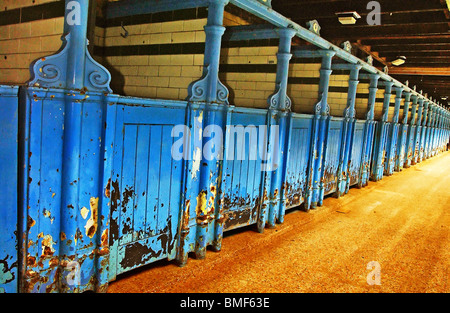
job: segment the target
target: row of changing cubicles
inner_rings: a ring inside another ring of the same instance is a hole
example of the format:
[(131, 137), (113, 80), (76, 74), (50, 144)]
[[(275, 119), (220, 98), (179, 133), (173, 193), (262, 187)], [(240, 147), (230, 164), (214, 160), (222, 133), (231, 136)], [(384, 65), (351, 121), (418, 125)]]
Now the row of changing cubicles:
[[(290, 22), (257, 1), (239, 0), (232, 3), (270, 21), (276, 27), (289, 30), (280, 32), (280, 51), (278, 55), (277, 88), (269, 100), (268, 109), (236, 107), (228, 103), (226, 90), (217, 77), (220, 40), (224, 1), (209, 1), (206, 51), (204, 76), (190, 87), (189, 99), (181, 101), (116, 96), (109, 88), (109, 72), (88, 56), (74, 64), (85, 64), (81, 79), (81, 89), (58, 68), (59, 61), (70, 49), (86, 49), (85, 39), (74, 36), (65, 40), (74, 40), (55, 56), (39, 60), (34, 66), (34, 79), (26, 86), (0, 86), (0, 171), (1, 209), (0, 289), (4, 292), (82, 292), (88, 290), (103, 291), (120, 274), (162, 259), (177, 260), (180, 265), (185, 265), (191, 252), (203, 259), (208, 246), (217, 251), (221, 249), (223, 233), (239, 227), (254, 225), (260, 231), (283, 222), (286, 210), (302, 206), (306, 210), (321, 206), (325, 195), (344, 196), (352, 186), (365, 187), (370, 180), (376, 181), (445, 151), (449, 140), (449, 112), (431, 100), (353, 56), (349, 52), (331, 45), (312, 32)], [(292, 113), (286, 91), (291, 39), (295, 35), (314, 43), (323, 59), (318, 101), (312, 114)], [(343, 59), (351, 73), (347, 107), (342, 117), (330, 116), (326, 94), (334, 56)], [(354, 101), (360, 70), (370, 80), (367, 119), (355, 119)], [(385, 89), (385, 104), (382, 120), (373, 120), (377, 88)], [(396, 96), (394, 120), (386, 120), (392, 93)], [(216, 138), (212, 149), (205, 148), (212, 142), (206, 138)], [(187, 132), (175, 131), (181, 125), (186, 125)], [(174, 157), (174, 152), (182, 152), (183, 158)], [(213, 135), (207, 128), (212, 125), (216, 127)], [(400, 121), (402, 98), (404, 115)], [(72, 35), (79, 30), (68, 28)], [(63, 80), (62, 88), (54, 84)], [(221, 142), (224, 148), (217, 154)], [(88, 74), (94, 68), (94, 75)]]

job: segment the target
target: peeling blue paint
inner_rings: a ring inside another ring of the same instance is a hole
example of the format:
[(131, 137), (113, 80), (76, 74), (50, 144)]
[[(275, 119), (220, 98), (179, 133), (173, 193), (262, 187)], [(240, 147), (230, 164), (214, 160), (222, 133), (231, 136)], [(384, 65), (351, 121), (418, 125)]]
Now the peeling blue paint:
[(17, 250), (18, 240), (17, 236), (18, 212), (17, 198), (18, 174), (18, 121), (19, 117), (18, 98), (18, 87), (6, 86), (0, 86), (0, 188), (1, 192), (0, 227), (0, 292), (12, 293), (18, 291), (18, 257)]
[[(224, 232), (254, 224), (259, 232), (283, 222), (286, 210), (302, 205), (305, 210), (322, 205), (325, 195), (343, 196), (352, 185), (365, 186), (370, 179), (377, 181), (397, 170), (415, 164), (444, 150), (449, 142), (449, 113), (431, 100), (379, 71), (372, 66), (321, 38), (318, 31), (307, 30), (270, 9), (270, 1), (232, 0), (213, 0), (167, 1), (167, 6), (173, 9), (208, 6), (203, 76), (189, 86), (187, 101), (152, 100), (113, 95), (109, 85), (111, 75), (88, 54), (86, 36), (88, 0), (78, 0), (82, 9), (81, 26), (67, 25), (60, 53), (35, 61), (32, 67), (32, 79), (27, 87), (0, 86), (0, 147), (1, 199), (0, 292), (81, 292), (89, 290), (103, 292), (118, 275), (158, 260), (176, 260), (182, 266), (188, 262), (188, 254), (194, 252), (198, 259), (206, 258), (208, 246), (220, 252)], [(270, 22), (270, 27), (246, 27), (235, 29), (228, 39), (280, 38), (277, 60), (276, 88), (268, 100), (268, 109), (237, 108), (228, 104), (229, 91), (218, 77), (224, 8), (228, 1)], [(297, 114), (290, 111), (291, 101), (287, 92), (289, 62), (293, 53), (298, 57), (322, 57), (318, 101), (312, 114)], [(351, 69), (347, 107), (343, 116), (331, 116), (327, 96), (332, 69)], [(212, 135), (206, 131), (212, 124), (222, 128), (223, 153), (237, 154), (235, 142), (244, 150), (244, 160), (215, 159), (212, 152), (204, 149)], [(355, 99), (360, 71), (368, 72), (370, 79), (368, 110), (366, 120), (355, 120)], [(171, 149), (175, 139), (171, 131), (175, 125), (187, 125), (189, 136), (180, 138), (193, 158), (179, 160), (172, 158)], [(374, 121), (374, 106), (378, 87), (385, 85), (382, 120)], [(291, 40), (294, 35), (313, 43), (312, 49), (291, 51)], [(252, 126), (265, 126), (256, 143), (246, 140), (245, 132)], [(138, 7), (151, 13), (162, 9), (164, 2), (152, 1)], [(396, 92), (394, 119), (388, 122), (388, 109), (393, 87)], [(256, 144), (262, 147), (264, 157), (250, 158), (251, 148)], [(402, 126), (398, 124), (402, 91), (406, 96)], [(120, 16), (121, 3), (113, 4), (108, 16)], [(412, 120), (408, 123), (409, 97), (413, 99)], [(334, 55), (347, 62), (331, 67)], [(233, 132), (239, 126), (243, 126), (244, 138)], [(72, 7), (67, 5), (66, 19)], [(418, 104), (417, 121), (414, 115)], [(265, 164), (270, 170), (261, 170)]]

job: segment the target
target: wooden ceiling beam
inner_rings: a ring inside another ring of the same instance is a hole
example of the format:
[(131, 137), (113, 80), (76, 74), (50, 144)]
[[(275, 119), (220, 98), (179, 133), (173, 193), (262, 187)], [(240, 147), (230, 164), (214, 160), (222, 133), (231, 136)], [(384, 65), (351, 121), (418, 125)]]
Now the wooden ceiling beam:
[(423, 61), (418, 62), (414, 60), (410, 59), (408, 59), (406, 63), (402, 66), (411, 67), (416, 67), (423, 68), (421, 67), (427, 68), (432, 67), (437, 68), (441, 68), (445, 66), (450, 66), (450, 60), (440, 61), (442, 62), (436, 63), (430, 63)]
[(425, 75), (430, 76), (428, 75), (450, 76), (450, 71), (449, 67), (436, 67), (432, 68), (426, 67), (413, 67), (402, 66), (398, 67), (393, 67), (389, 69), (389, 74), (393, 74), (412, 75)]
[[(422, 56), (429, 57), (441, 57), (450, 56), (450, 51), (435, 51), (431, 52), (413, 51), (404, 51), (403, 50), (402, 55), (406, 56), (407, 58), (412, 56), (419, 57), (424, 57)], [(388, 57), (394, 57), (398, 56), (398, 52), (385, 52), (384, 51), (383, 56)]]
[(424, 55), (422, 52), (422, 55), (415, 55), (412, 53), (409, 58), (415, 59), (430, 60), (450, 59), (450, 51), (446, 51), (446, 55), (429, 55), (425, 53)]
[(436, 44), (432, 45), (424, 44), (416, 44), (414, 45), (396, 45), (378, 46), (372, 45), (372, 49), (381, 53), (386, 52), (398, 52), (400, 53), (406, 51), (441, 51), (441, 50), (445, 51), (449, 51), (450, 49), (450, 44)]
[[(418, 79), (422, 80), (422, 77), (426, 77), (427, 78), (425, 82), (425, 83), (433, 81), (436, 82), (440, 82), (448, 84), (450, 83), (450, 76), (438, 75), (429, 75), (431, 76), (423, 75), (411, 75), (411, 79), (417, 80)], [(405, 74), (393, 74), (393, 76), (400, 75), (407, 75)], [(450, 88), (450, 85), (449, 86)]]
[(386, 26), (356, 27), (343, 27), (330, 29), (322, 28), (321, 33), (322, 37), (329, 39), (343, 38), (345, 40), (361, 40), (371, 38), (375, 36), (385, 36), (414, 35), (418, 36), (419, 35), (428, 36), (433, 35), (448, 34), (449, 27), (448, 24), (418, 24), (420, 25), (398, 26)]
[[(277, 1), (273, 1), (272, 4), (273, 9), (283, 14), (286, 13), (291, 13), (289, 15), (302, 17), (301, 14), (311, 14), (308, 16), (314, 16), (315, 18), (333, 16), (338, 12), (352, 11), (356, 11), (360, 14), (366, 14), (370, 11), (367, 8), (367, 0), (355, 1), (341, 0), (343, 1), (300, 1), (296, 0), (292, 1), (281, 0)], [(408, 2), (402, 1), (381, 1), (381, 13), (393, 13), (416, 12), (427, 12), (442, 11), (444, 6), (438, 1), (408, 0)], [(299, 10), (293, 14), (295, 9)]]
[(388, 66), (388, 61), (387, 63), (386, 58), (383, 58), (379, 56), (378, 52), (371, 51), (371, 48), (372, 47), (363, 45), (358, 41), (351, 44), (361, 51), (367, 54), (368, 55), (372, 56), (372, 58), (376, 60), (382, 64), (386, 66)]
[(381, 47), (383, 46), (402, 45), (402, 46), (415, 45), (425, 44), (434, 46), (435, 45), (449, 44), (450, 42), (450, 37), (446, 38), (427, 38), (405, 39), (397, 39), (375, 40), (361, 40), (361, 43), (365, 45)]
[(407, 60), (408, 64), (413, 63), (417, 63), (436, 64), (444, 63), (446, 64), (450, 62), (450, 57), (444, 58), (424, 58), (408, 57)]
[(360, 40), (360, 43), (363, 45), (375, 47), (381, 47), (397, 45), (408, 46), (414, 45), (427, 44), (431, 46), (446, 44), (450, 43), (450, 38), (446, 39), (440, 39), (434, 40), (430, 39), (428, 43), (426, 39), (414, 39), (399, 40), (401, 39), (395, 40), (387, 40), (383, 41), (379, 40)]
[[(384, 26), (406, 25), (429, 24), (447, 24), (448, 22), (443, 11), (434, 11), (432, 12), (394, 13), (396, 14), (388, 13), (383, 13), (380, 15), (381, 23)], [(331, 16), (327, 17), (316, 17), (322, 28), (341, 27), (346, 28), (351, 26), (340, 24), (335, 13)], [(350, 27), (373, 27), (366, 22), (368, 13), (360, 13), (361, 18), (353, 25)], [(297, 15), (293, 16), (293, 21), (300, 25), (304, 25), (311, 19), (311, 15), (308, 14), (304, 16), (299, 16)]]
[(387, 34), (380, 35), (374, 34), (371, 36), (367, 36), (367, 35), (360, 39), (364, 45), (365, 43), (366, 45), (365, 41), (388, 41), (393, 40), (391, 41), (400, 40), (416, 40), (437, 39), (448, 39), (450, 38), (450, 34), (446, 33), (440, 33), (438, 34), (415, 34), (407, 35), (409, 34), (395, 35), (385, 35)]

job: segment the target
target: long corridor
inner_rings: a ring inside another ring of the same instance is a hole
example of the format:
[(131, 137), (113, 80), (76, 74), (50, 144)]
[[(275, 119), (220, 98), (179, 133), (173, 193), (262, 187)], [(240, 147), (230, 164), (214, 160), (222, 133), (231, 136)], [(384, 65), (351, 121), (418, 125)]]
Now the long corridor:
[[(322, 207), (308, 213), (297, 210), (289, 211), (283, 224), (274, 229), (266, 229), (264, 234), (260, 234), (252, 227), (227, 234), (223, 241), (223, 250), (219, 253), (208, 251), (205, 261), (190, 258), (186, 267), (180, 268), (174, 263), (160, 262), (122, 276), (110, 285), (109, 292), (147, 292), (156, 293), (185, 292), (218, 293), (228, 292), (281, 293), (306, 292), (450, 292), (450, 188), (450, 151), (395, 174), (376, 183), (371, 182), (363, 189), (352, 188), (346, 196), (339, 199), (327, 197)], [(375, 269), (374, 264), (379, 264), (380, 285), (369, 285), (367, 280), (374, 281), (370, 273)]]

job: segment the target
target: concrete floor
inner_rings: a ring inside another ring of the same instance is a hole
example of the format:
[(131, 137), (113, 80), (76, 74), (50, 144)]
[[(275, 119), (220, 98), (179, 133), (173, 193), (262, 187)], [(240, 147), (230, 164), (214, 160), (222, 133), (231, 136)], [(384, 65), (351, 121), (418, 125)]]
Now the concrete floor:
[[(189, 259), (188, 265), (182, 269), (166, 261), (153, 264), (122, 276), (110, 285), (109, 292), (161, 293), (182, 292), (232, 293), (236, 292), (275, 293), (314, 292), (450, 292), (450, 151), (375, 183), (370, 182), (368, 187), (362, 189), (352, 188), (348, 195), (340, 199), (328, 198), (324, 201), (324, 206), (308, 213), (296, 210), (288, 212), (284, 224), (259, 234), (252, 227), (227, 235), (223, 241), (223, 250), (219, 253), (209, 251), (205, 260)], [(367, 266), (372, 260), (380, 264), (381, 285), (369, 285), (366, 278), (371, 271)]]

